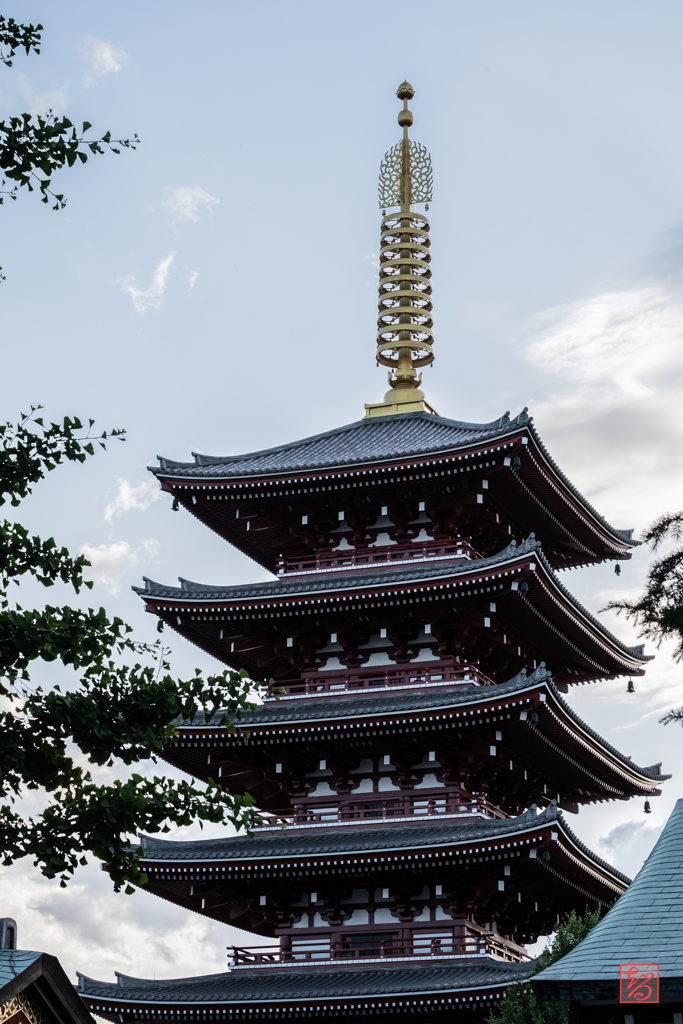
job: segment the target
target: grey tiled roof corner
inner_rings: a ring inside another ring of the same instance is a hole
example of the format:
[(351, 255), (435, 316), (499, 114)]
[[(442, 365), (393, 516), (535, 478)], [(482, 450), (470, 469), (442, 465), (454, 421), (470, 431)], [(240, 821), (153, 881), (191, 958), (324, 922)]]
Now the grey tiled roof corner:
[(311, 471), (351, 464), (361, 464), (382, 460), (430, 454), (506, 434), (529, 422), (526, 410), (511, 421), (508, 413), (493, 422), (484, 424), (463, 422), (425, 413), (413, 413), (362, 419), (313, 436), (260, 451), (223, 457), (193, 453), (194, 463), (177, 462), (158, 456), (161, 466), (148, 468), (157, 475), (204, 479), (255, 476)]
[(42, 956), (42, 952), (24, 950), (4, 949), (0, 949), (0, 990), (6, 985), (17, 978), (38, 959)]
[(604, 918), (574, 950), (539, 974), (534, 981), (546, 998), (552, 998), (554, 989), (561, 984), (574, 986), (594, 981), (614, 984), (619, 978), (620, 964), (659, 964), (660, 979), (680, 980), (683, 989), (683, 799), (679, 799), (652, 851), (630, 886)]
[(624, 755), (579, 717), (551, 682), (550, 685), (558, 702), (570, 719), (594, 739), (600, 743), (600, 745), (633, 770), (643, 775), (648, 776), (657, 781), (665, 781), (671, 778), (671, 774), (662, 774), (660, 770), (662, 766), (662, 762), (650, 766), (644, 767), (637, 765), (629, 758)]
[(252, 862), (275, 858), (360, 853), (429, 848), (443, 844), (469, 843), (532, 831), (551, 822), (556, 822), (573, 844), (590, 860), (626, 886), (631, 880), (588, 849), (575, 835), (554, 802), (537, 814), (535, 805), (526, 812), (510, 819), (482, 819), (444, 823), (426, 822), (405, 827), (336, 829), (324, 829), (303, 832), (275, 829), (271, 832), (259, 834), (250, 839), (245, 836), (228, 836), (224, 838), (188, 841), (163, 840), (140, 834), (145, 861), (162, 860), (171, 862), (239, 860), (247, 859)]
[(366, 995), (393, 995), (463, 991), (491, 986), (506, 986), (519, 978), (527, 977), (531, 969), (530, 964), (508, 963), (488, 958), (441, 965), (389, 965), (372, 968), (357, 966), (329, 969), (301, 970), (277, 968), (253, 971), (227, 972), (208, 976), (168, 980), (138, 979), (117, 973), (118, 984), (100, 982), (79, 974), (79, 993), (86, 996), (115, 1000), (118, 1004), (127, 1001), (176, 1003), (194, 1002), (201, 1003), (290, 1001), (297, 1002), (324, 997), (332, 999)]

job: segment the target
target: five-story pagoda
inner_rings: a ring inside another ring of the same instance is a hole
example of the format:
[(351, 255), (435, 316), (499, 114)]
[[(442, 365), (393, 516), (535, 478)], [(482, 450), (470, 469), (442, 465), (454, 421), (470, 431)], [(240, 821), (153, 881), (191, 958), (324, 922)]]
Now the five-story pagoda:
[(403, 137), (382, 161), (380, 181), (382, 220), (377, 361), (389, 369), (389, 391), (359, 422), (270, 450), (229, 457), (195, 456), (191, 464), (163, 460), (152, 470), (177, 507), (182, 506), (273, 574), (265, 583), (211, 587), (183, 580), (174, 588), (147, 581), (139, 591), (149, 612), (223, 663), (276, 683), (270, 698), (239, 721), (250, 740), (207, 722), (184, 723), (164, 757), (196, 777), (252, 794), (261, 811), (274, 817), (256, 836), (186, 842), (142, 838), (147, 889), (179, 905), (253, 933), (259, 944), (233, 950), (229, 973), (155, 983), (120, 975), (115, 986), (80, 977), (80, 992), (90, 1010), (111, 1020), (253, 1021), (292, 1018), (378, 1019), (409, 1013), (435, 1020), (463, 1010), (469, 1020), (484, 1019), (512, 979), (525, 974), (526, 944), (549, 932), (568, 910), (610, 906), (629, 880), (585, 848), (562, 815), (590, 802), (657, 795), (661, 765), (639, 768), (580, 720), (561, 696), (575, 683), (643, 674), (643, 647), (626, 647), (573, 598), (557, 576), (559, 568), (630, 558), (631, 532), (612, 528), (583, 498), (549, 457), (526, 412), (485, 424), (462, 423), (436, 414), (420, 389), (420, 369), (433, 361), (429, 223), (426, 216), (432, 188), (431, 162), (425, 148), (409, 139), (411, 85), (398, 89)]

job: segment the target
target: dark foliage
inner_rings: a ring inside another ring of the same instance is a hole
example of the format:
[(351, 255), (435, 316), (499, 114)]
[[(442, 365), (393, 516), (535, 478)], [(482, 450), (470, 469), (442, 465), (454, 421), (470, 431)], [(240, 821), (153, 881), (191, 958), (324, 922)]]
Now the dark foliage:
[(18, 48), (24, 48), (27, 56), (32, 48), (36, 54), (40, 54), (39, 44), (41, 39), (40, 33), (43, 29), (42, 25), (23, 25), (18, 23), (12, 18), (7, 19), (0, 14), (0, 47), (9, 47), (9, 53), (5, 53), (3, 49), (0, 49), (0, 61), (8, 67), (12, 67), (12, 57), (14, 57)]
[[(250, 796), (232, 796), (211, 780), (207, 786), (133, 774), (126, 781), (98, 784), (81, 762), (96, 766), (131, 765), (151, 759), (171, 740), (181, 720), (217, 720), (233, 732), (241, 710), (255, 706), (249, 699), (254, 687), (245, 674), (225, 671), (205, 678), (198, 670), (187, 681), (172, 677), (161, 646), (134, 642), (129, 625), (102, 610), (48, 605), (42, 609), (27, 609), (12, 602), (10, 588), (28, 574), (47, 588), (60, 581), (76, 590), (93, 585), (82, 577), (89, 564), (82, 556), (74, 558), (51, 538), (32, 537), (21, 524), (5, 521), (0, 523), (0, 848), (5, 866), (29, 855), (48, 877), (60, 876), (62, 886), (89, 852), (103, 860), (114, 884), (145, 881), (138, 868), (137, 831), (156, 832), (200, 820), (248, 828), (257, 819)], [(17, 424), (0, 425), (0, 503), (16, 507), (48, 473), (67, 462), (82, 462), (108, 440), (105, 433), (93, 438), (76, 417), (47, 425), (34, 409)], [(77, 672), (76, 686), (63, 693), (58, 684), (48, 690), (31, 684), (30, 668), (35, 661), (60, 662)], [(45, 810), (34, 819), (24, 817), (15, 809), (25, 789), (45, 792)], [(123, 432), (115, 430), (108, 436), (121, 439)]]

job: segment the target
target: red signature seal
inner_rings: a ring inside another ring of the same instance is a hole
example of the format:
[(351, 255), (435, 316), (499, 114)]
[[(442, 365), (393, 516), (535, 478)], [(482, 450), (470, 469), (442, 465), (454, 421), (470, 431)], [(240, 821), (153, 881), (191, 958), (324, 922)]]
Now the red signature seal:
[(659, 964), (625, 964), (620, 966), (620, 1002), (633, 1004), (652, 1003), (659, 1003)]

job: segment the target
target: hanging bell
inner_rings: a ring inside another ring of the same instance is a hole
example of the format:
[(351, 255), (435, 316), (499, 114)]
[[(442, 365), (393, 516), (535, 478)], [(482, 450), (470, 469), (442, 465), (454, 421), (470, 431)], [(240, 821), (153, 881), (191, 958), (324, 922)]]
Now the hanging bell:
[(519, 594), (523, 596), (528, 593), (528, 584), (524, 580), (520, 582), (518, 589)]
[(158, 633), (162, 633), (164, 629), (164, 621), (160, 618), (157, 623), (157, 631)]
[(521, 468), (521, 460), (519, 456), (514, 456), (512, 461), (511, 468), (513, 471)]
[(621, 573), (621, 566), (617, 562), (614, 567), (614, 571), (616, 575), (620, 575)]
[(544, 849), (541, 858), (542, 863), (546, 864), (549, 863), (550, 859), (550, 855), (547, 849), (545, 851)]
[(630, 693), (634, 693), (635, 691), (635, 687), (632, 679), (629, 679), (626, 692)]
[(646, 800), (644, 806), (644, 812), (647, 814), (651, 813), (651, 808), (650, 804), (648, 800)]
[(172, 511), (176, 512), (179, 511), (180, 507), (179, 501), (178, 497), (174, 497), (172, 505)]
[(529, 717), (529, 721), (531, 725), (537, 725), (538, 723), (538, 716), (536, 712), (534, 711)]

